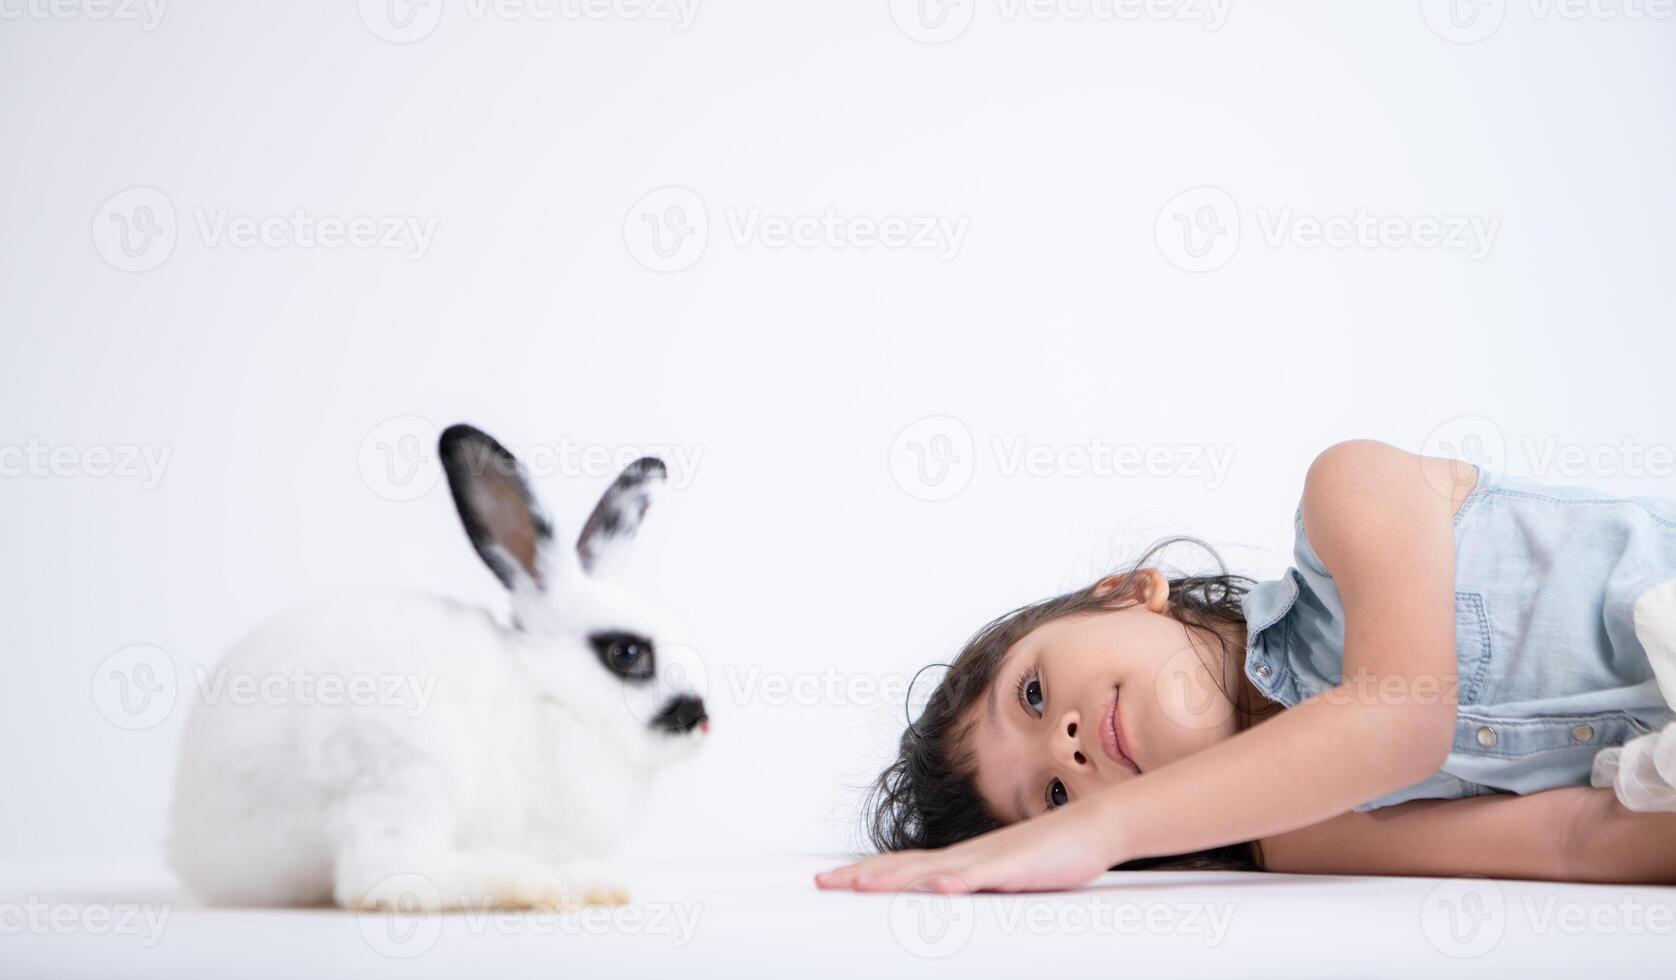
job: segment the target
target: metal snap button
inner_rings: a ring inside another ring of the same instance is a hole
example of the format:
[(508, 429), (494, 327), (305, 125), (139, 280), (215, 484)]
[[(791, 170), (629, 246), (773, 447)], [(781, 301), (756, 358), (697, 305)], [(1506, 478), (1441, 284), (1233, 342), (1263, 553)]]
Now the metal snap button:
[(1581, 724), (1572, 729), (1571, 734), (1574, 740), (1580, 742), (1586, 742), (1592, 739), (1595, 733), (1593, 727), (1587, 724)]
[(1476, 739), (1479, 745), (1486, 748), (1494, 747), (1497, 743), (1498, 737), (1494, 729), (1488, 726), (1483, 726), (1476, 729)]
[(1268, 664), (1259, 664), (1255, 669), (1255, 673), (1260, 677), (1266, 679), (1272, 674), (1272, 670)]

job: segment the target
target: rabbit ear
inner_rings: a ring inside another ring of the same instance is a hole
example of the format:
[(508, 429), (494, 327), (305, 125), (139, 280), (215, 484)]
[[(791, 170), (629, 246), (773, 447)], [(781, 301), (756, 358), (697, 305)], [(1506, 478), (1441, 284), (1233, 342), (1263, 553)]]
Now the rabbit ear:
[(596, 576), (612, 576), (620, 570), (647, 509), (666, 480), (667, 468), (662, 461), (654, 457), (643, 457), (628, 465), (602, 496), (579, 535), (577, 550), (583, 569)]
[(546, 579), (556, 571), (546, 559), (553, 536), (552, 526), (533, 497), (522, 467), (511, 453), (488, 435), (468, 425), (453, 425), (441, 434), (438, 450), (460, 518), (471, 541), (483, 560), (507, 588), (519, 593), (527, 583), (542, 592), (550, 584)]

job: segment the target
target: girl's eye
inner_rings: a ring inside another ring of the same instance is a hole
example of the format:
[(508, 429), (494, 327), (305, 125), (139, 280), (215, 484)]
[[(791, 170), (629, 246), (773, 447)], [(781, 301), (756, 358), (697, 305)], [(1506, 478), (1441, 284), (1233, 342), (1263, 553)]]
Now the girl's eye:
[(1050, 783), (1047, 796), (1049, 810), (1066, 805), (1068, 801), (1068, 794), (1062, 782), (1055, 778)]
[(1039, 714), (1043, 704), (1043, 700), (1040, 681), (1033, 678), (1026, 686), (1025, 698), (1028, 705)]
[(1041, 716), (1044, 700), (1040, 679), (1033, 674), (1027, 674), (1021, 681), (1018, 692), (1020, 701), (1031, 714)]

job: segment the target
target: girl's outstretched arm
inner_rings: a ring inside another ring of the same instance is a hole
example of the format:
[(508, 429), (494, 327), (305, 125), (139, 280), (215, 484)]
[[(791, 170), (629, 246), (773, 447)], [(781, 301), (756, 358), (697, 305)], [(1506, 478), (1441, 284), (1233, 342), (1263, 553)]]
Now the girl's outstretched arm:
[(1345, 813), (1354, 806), (1425, 778), (1442, 766), (1455, 734), (1454, 499), (1421, 457), (1375, 441), (1357, 440), (1334, 445), (1315, 460), (1306, 479), (1302, 506), (1307, 535), (1339, 587), (1346, 614), (1343, 684), (1221, 743), (1043, 815), (944, 849), (881, 854), (817, 877), (822, 887), (892, 890), (918, 883), (943, 890), (1019, 890), (1060, 888), (1081, 884), (1113, 865), (1136, 858), (1185, 853), (1287, 833)]
[(1453, 800), (1422, 800), (1362, 813), (1349, 813), (1262, 842), (1264, 870), (1289, 873), (1447, 876), (1478, 875), (1505, 878), (1608, 883), (1676, 883), (1676, 813), (1637, 813), (1623, 808), (1609, 788), (1570, 787), (1526, 795), (1496, 794)]

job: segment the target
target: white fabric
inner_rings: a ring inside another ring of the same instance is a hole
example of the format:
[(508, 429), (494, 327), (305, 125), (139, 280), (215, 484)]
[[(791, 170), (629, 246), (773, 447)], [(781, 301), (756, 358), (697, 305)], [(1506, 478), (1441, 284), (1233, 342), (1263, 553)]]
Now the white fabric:
[(1670, 888), (1496, 880), (1151, 872), (1106, 875), (1086, 889), (1034, 895), (982, 895), (960, 900), (817, 891), (810, 876), (840, 861), (840, 856), (762, 856), (623, 863), (641, 915), (599, 925), (533, 914), (449, 915), (433, 926), (329, 909), (200, 909), (181, 902), (160, 876), (136, 876), (121, 887), (108, 868), (91, 867), (81, 876), (56, 866), (0, 870), (0, 976), (10, 980), (120, 977), (124, 980), (463, 978), (595, 980), (614, 978), (849, 980), (1075, 977), (1199, 978), (1423, 977), (1427, 979), (1666, 976), (1676, 930), (1676, 896)]
[[(1618, 747), (1604, 749), (1595, 756), (1590, 783), (1597, 788), (1612, 787), (1621, 804), (1634, 811), (1676, 811), (1676, 721), (1660, 731), (1641, 736)], [(1676, 709), (1676, 580), (1669, 580), (1646, 591), (1635, 601), (1634, 618), (1636, 634), (1646, 651), (1663, 698)]]

